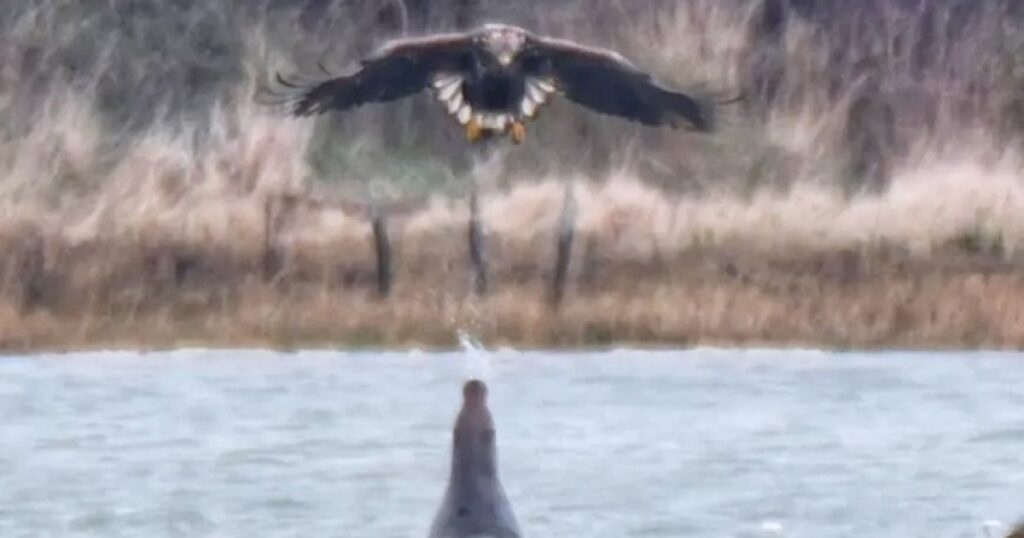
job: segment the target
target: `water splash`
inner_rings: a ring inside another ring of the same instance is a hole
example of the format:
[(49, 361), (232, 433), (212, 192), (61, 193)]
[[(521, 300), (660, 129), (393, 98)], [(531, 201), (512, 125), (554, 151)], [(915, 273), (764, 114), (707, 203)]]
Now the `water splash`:
[(982, 522), (983, 538), (1002, 538), (1005, 534), (1009, 532), (1009, 528), (1001, 521), (992, 519), (989, 519)]
[(468, 354), (487, 352), (486, 348), (480, 340), (474, 335), (465, 329), (459, 328), (457, 331), (457, 337), (461, 349)]
[(784, 526), (780, 522), (768, 520), (770, 521), (763, 521), (760, 526), (760, 530), (763, 536), (771, 536), (775, 537), (780, 536), (784, 536)]
[(491, 364), (491, 354), (477, 337), (466, 329), (461, 328), (457, 330), (457, 338), (464, 357), (466, 357), (465, 363), (465, 377), (479, 379), (486, 381), (490, 380)]

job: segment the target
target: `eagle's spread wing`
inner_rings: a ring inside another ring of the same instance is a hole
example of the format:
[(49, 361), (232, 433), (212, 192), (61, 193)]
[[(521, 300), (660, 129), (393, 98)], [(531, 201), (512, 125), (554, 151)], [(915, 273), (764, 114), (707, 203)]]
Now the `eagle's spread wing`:
[(652, 126), (667, 125), (674, 127), (686, 127), (702, 131), (711, 131), (714, 127), (714, 113), (711, 103), (661, 87), (646, 73), (614, 51), (585, 47), (569, 41), (531, 36), (520, 60), (524, 74), (548, 80), (570, 100), (599, 112), (622, 117)]
[(427, 88), (440, 73), (463, 72), (473, 51), (473, 40), (470, 34), (444, 34), (422, 38), (414, 38), (392, 41), (363, 60), (358, 70), (351, 74), (310, 83), (277, 76), (277, 80), (285, 90), (277, 94), (277, 103), (287, 104), (295, 115), (304, 116), (319, 114), (331, 109), (345, 110), (369, 103), (387, 102), (410, 96)]

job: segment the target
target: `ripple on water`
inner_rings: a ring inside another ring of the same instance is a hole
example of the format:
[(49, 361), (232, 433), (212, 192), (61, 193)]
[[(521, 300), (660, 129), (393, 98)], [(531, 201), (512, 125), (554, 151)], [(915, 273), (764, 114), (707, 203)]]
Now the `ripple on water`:
[(0, 415), (5, 418), (4, 443), (0, 443), (0, 537), (109, 536), (132, 538), (159, 536), (258, 536), (265, 538), (304, 536), (423, 536), (443, 492), (448, 465), (451, 423), (459, 401), (458, 389), (467, 375), (488, 374), (497, 429), (502, 477), (527, 536), (585, 536), (592, 538), (707, 536), (978, 536), (986, 519), (1013, 521), (1024, 515), (1020, 505), (1024, 438), (1021, 355), (871, 354), (729, 349), (647, 352), (632, 350), (560, 354), (483, 349), (467, 335), (467, 350), (456, 353), (292, 353), (190, 350), (135, 358), (129, 354), (13, 360), (0, 365)]

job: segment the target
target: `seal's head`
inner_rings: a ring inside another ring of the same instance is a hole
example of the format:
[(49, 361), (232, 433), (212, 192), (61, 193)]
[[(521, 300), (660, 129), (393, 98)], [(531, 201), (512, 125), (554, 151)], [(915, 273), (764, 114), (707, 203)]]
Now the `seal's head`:
[(476, 407), (486, 405), (487, 387), (484, 382), (475, 379), (469, 381), (464, 384), (463, 389), (464, 405)]
[(487, 387), (481, 380), (471, 380), (463, 385), (463, 403), (454, 428), (454, 457), (460, 470), (474, 469), (468, 473), (477, 476), (494, 476), (496, 466), (495, 433), (494, 425), (486, 403)]
[(470, 380), (462, 386), (463, 402), (454, 426), (451, 471), (445, 498), (431, 527), (430, 538), (482, 538), (486, 537), (517, 538), (521, 535), (514, 513), (503, 489), (498, 474), (495, 428), (486, 403), (488, 388), (481, 380)]

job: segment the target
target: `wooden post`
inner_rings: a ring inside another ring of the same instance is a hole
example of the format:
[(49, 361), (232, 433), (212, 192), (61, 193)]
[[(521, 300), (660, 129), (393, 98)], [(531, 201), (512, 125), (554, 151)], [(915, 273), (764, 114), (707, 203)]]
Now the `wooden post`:
[(262, 258), (261, 262), (263, 277), (264, 281), (268, 282), (274, 279), (280, 269), (280, 256), (277, 250), (277, 236), (278, 218), (281, 204), (278, 196), (274, 195), (266, 195), (264, 206), (264, 237)]
[(470, 258), (474, 282), (474, 292), (478, 295), (483, 295), (487, 293), (488, 287), (487, 268), (486, 263), (482, 222), (480, 213), (477, 188), (474, 184), (470, 194), (469, 248)]
[(560, 305), (564, 295), (575, 232), (574, 220), (575, 216), (575, 202), (572, 181), (566, 184), (562, 208), (559, 216), (556, 237), (556, 258), (550, 298), (554, 307)]
[(20, 313), (26, 314), (36, 310), (42, 302), (45, 288), (45, 269), (44, 238), (34, 233), (22, 244), (17, 271), (20, 281)]
[(496, 165), (502, 154), (502, 145), (496, 144), (495, 139), (485, 140), (474, 146), (473, 170), (471, 174), (470, 195), (470, 215), (468, 235), (470, 260), (473, 277), (473, 285), (475, 294), (481, 296), (487, 293), (489, 289), (488, 271), (484, 241), (485, 235), (479, 204), (479, 187), (494, 178), (492, 174), (500, 170)]
[(390, 244), (386, 224), (386, 219), (382, 211), (381, 212), (375, 203), (371, 202), (371, 210), (372, 226), (376, 257), (376, 268), (377, 286), (378, 292), (381, 297), (387, 297), (390, 293), (392, 281), (391, 256)]

